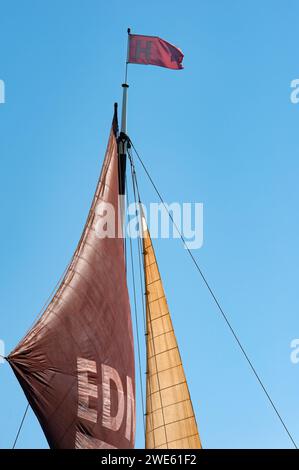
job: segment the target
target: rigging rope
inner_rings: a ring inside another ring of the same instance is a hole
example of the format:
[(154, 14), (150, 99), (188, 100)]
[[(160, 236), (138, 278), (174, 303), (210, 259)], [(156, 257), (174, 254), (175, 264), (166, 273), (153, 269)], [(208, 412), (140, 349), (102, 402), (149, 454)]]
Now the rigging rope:
[[(138, 355), (139, 375), (141, 395), (141, 399), (143, 418), (143, 422), (144, 432), (145, 434), (145, 411), (143, 391), (142, 373), (141, 364), (140, 340), (139, 335), (139, 330), (137, 310), (136, 284), (135, 281), (135, 269), (134, 265), (133, 254), (132, 239), (130, 231), (130, 224), (128, 224), (129, 239), (130, 253), (131, 262), (132, 280), (133, 288), (134, 308), (135, 318), (137, 342)], [(127, 206), (129, 201), (128, 198), (128, 187), (126, 193), (127, 201)]]
[[(146, 294), (143, 289), (145, 285), (142, 273), (144, 270), (143, 250), (141, 241), (142, 237), (140, 224), (138, 224), (138, 250), (139, 270), (140, 286), (141, 292), (142, 306), (144, 325), (144, 333), (146, 336), (146, 324), (145, 303), (144, 298)], [(137, 205), (141, 203), (140, 195), (138, 187), (136, 173), (130, 149), (128, 149), (128, 154), (131, 166), (131, 174), (133, 186), (134, 200), (137, 209)], [(138, 192), (138, 198), (136, 197)], [(137, 212), (136, 210), (136, 215), (138, 215)]]
[(29, 406), (29, 402), (27, 405), (24, 413), (18, 430), (14, 441), (12, 449), (15, 449), (16, 444), (18, 440), (19, 435), (23, 426), (24, 422), (26, 416), (30, 405)]
[[(256, 369), (244, 348), (238, 336), (218, 300), (213, 290), (199, 265), (191, 251), (186, 243), (185, 239), (174, 220), (158, 189), (132, 141), (128, 139), (133, 149), (147, 176), (159, 198), (165, 209), (171, 221), (182, 241), (184, 246), (186, 249), (202, 279), (224, 320), (232, 334), (253, 373), (261, 387), (271, 406), (278, 418), (295, 448), (297, 449), (297, 445), (288, 428), (279, 412)], [(138, 190), (139, 200), (141, 199)]]

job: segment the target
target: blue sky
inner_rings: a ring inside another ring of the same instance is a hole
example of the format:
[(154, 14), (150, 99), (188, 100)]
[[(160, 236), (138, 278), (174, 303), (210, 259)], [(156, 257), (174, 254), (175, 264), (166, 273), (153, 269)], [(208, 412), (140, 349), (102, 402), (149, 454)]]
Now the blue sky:
[[(299, 366), (290, 362), (290, 341), (299, 336), (298, 167), (299, 142), (298, 137), (299, 106), (290, 102), (290, 81), (299, 77), (297, 45), (299, 5), (296, 1), (271, 0), (244, 2), (229, 0), (198, 0), (153, 2), (82, 0), (21, 1), (0, 2), (0, 78), (6, 83), (6, 104), (0, 105), (1, 205), (1, 258), (0, 337), (6, 341), (7, 354), (30, 327), (64, 269), (79, 239), (99, 173), (108, 136), (114, 101), (120, 102), (126, 47), (126, 30), (129, 25), (134, 33), (158, 35), (179, 46), (185, 54), (183, 71), (133, 65), (129, 67), (129, 110), (128, 131), (167, 202), (204, 202), (204, 245), (195, 255), (294, 437), (299, 444)], [(291, 444), (188, 257), (179, 240), (156, 240), (155, 246), (182, 355), (204, 447), (288, 448)], [(0, 365), (0, 448), (11, 447), (27, 401), (7, 364)], [(48, 446), (34, 416), (30, 411), (18, 442), (19, 448)], [(141, 169), (137, 168), (143, 199), (147, 202), (158, 200)], [(142, 417), (139, 405), (136, 446), (143, 447)]]

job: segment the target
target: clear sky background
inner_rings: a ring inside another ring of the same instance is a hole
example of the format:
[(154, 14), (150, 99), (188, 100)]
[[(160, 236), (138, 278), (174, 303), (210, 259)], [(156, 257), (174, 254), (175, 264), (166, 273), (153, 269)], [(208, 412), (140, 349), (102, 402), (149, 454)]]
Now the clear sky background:
[[(298, 165), (299, 143), (298, 134), (299, 106), (290, 102), (290, 81), (299, 77), (298, 40), (299, 3), (292, 0), (237, 1), (231, 0), (141, 1), (59, 0), (0, 0), (0, 78), (6, 82), (6, 105), (0, 105), (1, 270), (0, 337), (6, 341), (6, 354), (14, 347), (31, 325), (64, 269), (75, 248), (85, 221), (102, 162), (112, 116), (114, 100), (120, 102), (126, 50), (126, 30), (129, 25), (135, 33), (157, 35), (180, 47), (185, 55), (183, 71), (133, 65), (129, 67), (129, 112), (128, 131), (167, 202), (204, 202), (204, 246), (194, 253), (293, 435), (299, 444), (299, 366), (290, 362), (290, 341), (299, 336)], [(204, 447), (288, 448), (291, 443), (260, 388), (179, 240), (156, 240), (155, 246), (182, 355)], [(27, 402), (9, 366), (0, 364), (0, 448), (11, 447)], [(30, 410), (16, 447), (47, 448), (46, 441), (35, 417)], [(141, 169), (137, 167), (143, 197), (146, 202), (158, 200)], [(143, 447), (142, 411), (139, 403), (136, 446)], [(136, 397), (140, 404), (139, 383)]]

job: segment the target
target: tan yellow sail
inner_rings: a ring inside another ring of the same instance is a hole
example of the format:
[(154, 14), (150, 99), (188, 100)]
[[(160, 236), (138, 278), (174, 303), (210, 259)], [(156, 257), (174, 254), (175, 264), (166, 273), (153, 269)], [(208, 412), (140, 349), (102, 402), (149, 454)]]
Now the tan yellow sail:
[(146, 298), (147, 360), (146, 405), (146, 440), (145, 447), (149, 449), (165, 448), (172, 449), (178, 448), (187, 449), (201, 448), (201, 444), (189, 391), (167, 303), (150, 235), (143, 217), (143, 243)]

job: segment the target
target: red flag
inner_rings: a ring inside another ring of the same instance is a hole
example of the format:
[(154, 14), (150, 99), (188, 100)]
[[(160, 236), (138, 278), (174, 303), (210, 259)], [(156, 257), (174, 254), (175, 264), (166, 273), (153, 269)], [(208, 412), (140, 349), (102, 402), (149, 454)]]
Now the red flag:
[(183, 69), (182, 62), (184, 56), (181, 50), (166, 41), (154, 36), (133, 35), (129, 34), (129, 55), (128, 62), (133, 63), (149, 65), (154, 65), (174, 69)]

